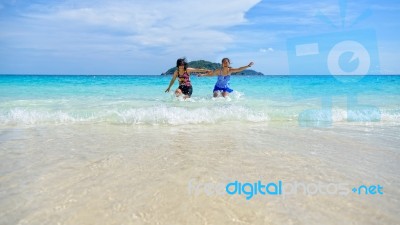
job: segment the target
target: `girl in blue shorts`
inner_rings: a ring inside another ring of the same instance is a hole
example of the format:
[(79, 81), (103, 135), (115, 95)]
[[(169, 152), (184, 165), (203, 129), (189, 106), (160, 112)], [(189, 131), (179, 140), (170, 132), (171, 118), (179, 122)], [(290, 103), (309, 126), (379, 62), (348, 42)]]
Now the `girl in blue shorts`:
[(240, 72), (250, 67), (255, 63), (251, 62), (246, 66), (245, 66), (238, 68), (231, 68), (230, 66), (230, 62), (229, 58), (223, 58), (222, 61), (222, 67), (219, 69), (214, 70), (212, 73), (204, 75), (202, 76), (218, 76), (218, 78), (213, 90), (213, 96), (216, 97), (221, 93), (223, 97), (227, 97), (233, 90), (229, 87), (229, 83), (231, 75), (231, 73), (235, 73)]

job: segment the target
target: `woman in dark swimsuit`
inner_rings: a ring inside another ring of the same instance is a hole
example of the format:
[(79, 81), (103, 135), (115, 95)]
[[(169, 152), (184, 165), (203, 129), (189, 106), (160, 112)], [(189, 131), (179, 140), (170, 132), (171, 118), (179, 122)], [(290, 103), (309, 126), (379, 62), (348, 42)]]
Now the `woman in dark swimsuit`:
[(171, 87), (174, 83), (177, 77), (179, 82), (179, 87), (176, 89), (175, 94), (178, 97), (183, 94), (184, 99), (189, 98), (191, 97), (193, 89), (190, 80), (190, 73), (193, 72), (199, 72), (203, 73), (206, 72), (210, 72), (210, 70), (191, 68), (187, 68), (188, 64), (185, 58), (181, 58), (177, 60), (177, 64), (176, 65), (177, 69), (174, 73), (169, 85), (165, 92), (169, 92)]

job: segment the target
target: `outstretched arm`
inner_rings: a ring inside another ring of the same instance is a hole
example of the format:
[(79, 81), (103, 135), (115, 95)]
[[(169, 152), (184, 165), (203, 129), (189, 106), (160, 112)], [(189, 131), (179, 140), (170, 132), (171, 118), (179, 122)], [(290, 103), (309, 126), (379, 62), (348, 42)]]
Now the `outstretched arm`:
[(235, 73), (241, 72), (242, 71), (246, 69), (251, 67), (251, 66), (255, 63), (251, 62), (246, 66), (245, 66), (238, 68), (232, 68), (231, 67), (230, 72)]
[(205, 74), (199, 74), (199, 77), (206, 76), (214, 76), (218, 74), (216, 71), (218, 70), (207, 70), (209, 71)]
[(177, 75), (177, 71), (175, 71), (169, 85), (165, 92), (169, 92), (171, 87), (174, 83), (176, 79)]
[(188, 73), (189, 72), (200, 73), (208, 73), (211, 71), (207, 69), (190, 68), (187, 68)]

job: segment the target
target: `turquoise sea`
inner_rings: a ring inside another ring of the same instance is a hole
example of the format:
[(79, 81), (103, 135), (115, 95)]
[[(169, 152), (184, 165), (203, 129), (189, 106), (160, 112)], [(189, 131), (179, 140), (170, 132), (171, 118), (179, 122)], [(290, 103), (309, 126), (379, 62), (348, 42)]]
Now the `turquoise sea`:
[(398, 124), (400, 120), (400, 76), (356, 76), (352, 77), (316, 76), (232, 76), (231, 86), (235, 91), (227, 98), (212, 98), (212, 91), (216, 78), (191, 76), (194, 92), (190, 100), (176, 99), (172, 92), (178, 87), (177, 80), (169, 93), (164, 93), (172, 76), (139, 75), (141, 76), (57, 75), (1, 75), (0, 80), (0, 124), (4, 125), (27, 124), (53, 124), (100, 123), (138, 125), (142, 124), (157, 125), (212, 124), (224, 122), (276, 122), (280, 123), (293, 122), (303, 126), (330, 126), (336, 123), (351, 122)]

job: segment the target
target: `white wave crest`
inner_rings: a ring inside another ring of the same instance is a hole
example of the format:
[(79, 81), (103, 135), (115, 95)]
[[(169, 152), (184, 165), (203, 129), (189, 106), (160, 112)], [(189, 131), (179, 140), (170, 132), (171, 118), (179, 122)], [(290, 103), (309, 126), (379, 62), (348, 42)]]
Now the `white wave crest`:
[(5, 124), (41, 124), (45, 123), (56, 124), (62, 124), (86, 122), (104, 122), (116, 124), (169, 124), (173, 125), (188, 124), (207, 124), (228, 121), (260, 122), (269, 120), (268, 114), (252, 110), (242, 106), (229, 106), (207, 107), (196, 108), (170, 107), (161, 105), (144, 108), (116, 109), (112, 109), (87, 113), (58, 111), (52, 112), (48, 111), (30, 110), (19, 108), (9, 110), (0, 114), (0, 123)]

